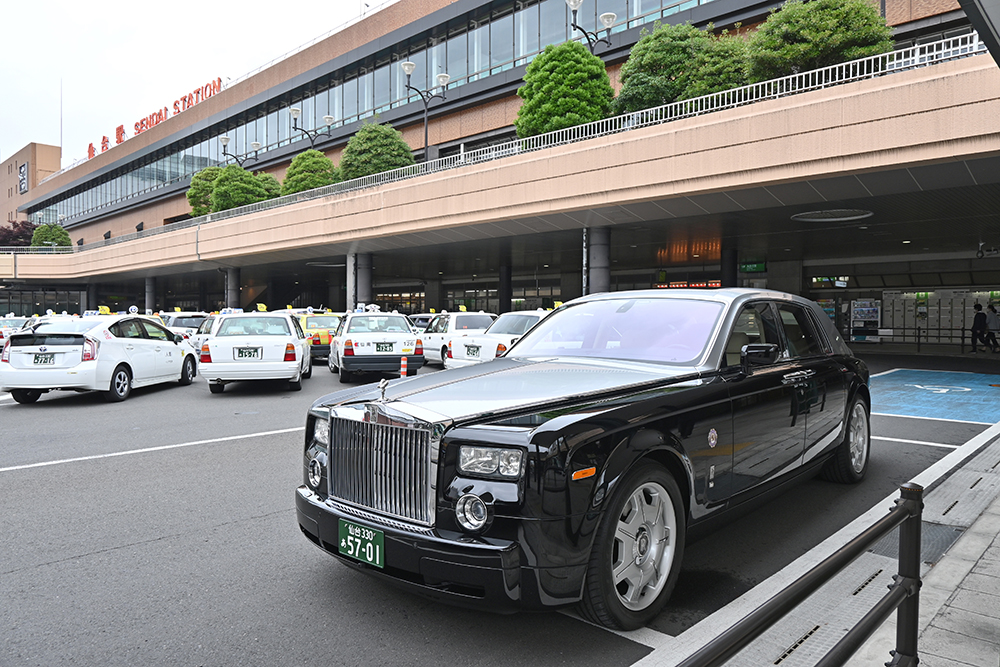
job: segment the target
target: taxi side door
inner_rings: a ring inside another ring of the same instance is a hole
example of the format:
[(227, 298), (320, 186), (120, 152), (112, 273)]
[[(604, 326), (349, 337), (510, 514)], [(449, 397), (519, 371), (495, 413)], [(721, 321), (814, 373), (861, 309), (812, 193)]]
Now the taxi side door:
[(155, 375), (157, 379), (179, 377), (183, 356), (183, 350), (174, 341), (174, 334), (164, 327), (150, 321), (142, 321), (141, 323), (145, 330), (147, 337), (152, 344), (155, 355)]
[(144, 328), (138, 318), (130, 318), (119, 321), (108, 328), (119, 341), (125, 357), (131, 367), (134, 385), (141, 385), (150, 382), (156, 375), (156, 353), (154, 341), (149, 340), (146, 336)]

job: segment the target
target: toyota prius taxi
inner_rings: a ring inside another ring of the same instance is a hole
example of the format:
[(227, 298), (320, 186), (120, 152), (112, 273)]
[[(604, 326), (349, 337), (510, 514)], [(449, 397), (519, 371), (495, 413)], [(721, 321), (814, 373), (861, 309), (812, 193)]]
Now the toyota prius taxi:
[(76, 318), (60, 317), (42, 321), (30, 328), (16, 331), (5, 340), (0, 355), (0, 391), (9, 391), (16, 402), (24, 404), (35, 403), (43, 394), (55, 390), (100, 391), (107, 400), (114, 402), (126, 400), (134, 388), (175, 381), (182, 385), (190, 385), (196, 374), (194, 351), (181, 337), (149, 319), (133, 314)]
[(296, 317), (286, 312), (253, 312), (221, 315), (214, 332), (203, 341), (200, 350), (200, 373), (207, 381), (212, 394), (222, 393), (226, 384), (237, 381), (252, 380), (287, 380), (292, 391), (300, 391), (302, 379), (311, 377), (312, 367), (308, 341)]

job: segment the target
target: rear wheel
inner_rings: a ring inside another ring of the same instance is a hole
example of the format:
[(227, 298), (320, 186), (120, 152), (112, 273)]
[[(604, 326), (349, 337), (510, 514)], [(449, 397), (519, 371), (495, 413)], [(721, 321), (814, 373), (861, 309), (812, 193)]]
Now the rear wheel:
[(416, 368), (407, 368), (406, 376), (408, 377), (417, 375), (418, 369)]
[(301, 381), (304, 376), (300, 373), (296, 378), (289, 380), (288, 384), (289, 390), (294, 391), (299, 391), (302, 389), (302, 385)]
[(209, 389), (212, 394), (219, 394), (223, 393), (225, 384), (220, 383), (209, 383)]
[(335, 358), (331, 351), (331, 353), (328, 357), (328, 366), (331, 373), (338, 373), (338, 367), (335, 362)]
[(585, 616), (593, 622), (612, 628), (627, 630), (643, 627), (659, 613), (669, 598), (678, 578), (685, 542), (685, 517), (679, 487), (667, 470), (654, 462), (642, 462), (629, 472), (612, 498), (598, 529), (588, 567), (582, 609)]
[(186, 356), (183, 363), (181, 374), (179, 380), (179, 384), (183, 386), (190, 385), (193, 381), (196, 375), (196, 368), (194, 360), (192, 356)]
[(447, 346), (443, 346), (441, 349), (441, 357), (440, 362), (443, 368), (445, 365), (445, 361), (447, 357), (448, 350)]
[(312, 374), (312, 369), (313, 371), (311, 356), (307, 362), (307, 367), (305, 371), (302, 375), (302, 379), (307, 379), (311, 378)]
[(42, 392), (35, 390), (21, 390), (15, 389), (10, 392), (13, 399), (20, 404), (31, 404), (36, 402), (40, 397)]
[(127, 367), (123, 365), (119, 365), (113, 372), (109, 390), (104, 393), (104, 398), (110, 402), (120, 402), (125, 400), (129, 397), (132, 387), (132, 377), (130, 372)]
[(821, 477), (829, 481), (845, 484), (859, 483), (866, 475), (869, 460), (870, 446), (870, 428), (868, 403), (860, 396), (854, 399), (848, 415), (844, 440), (833, 456), (824, 466), (821, 471)]

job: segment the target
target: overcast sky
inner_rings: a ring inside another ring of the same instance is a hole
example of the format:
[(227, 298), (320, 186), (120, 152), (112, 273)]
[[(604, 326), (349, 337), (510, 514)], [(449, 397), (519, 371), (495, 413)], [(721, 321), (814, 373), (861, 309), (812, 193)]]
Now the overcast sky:
[(106, 135), (114, 147), (116, 127), (123, 124), (130, 138), (136, 121), (165, 106), (173, 110), (173, 101), (218, 78), (234, 80), (335, 29), (396, 0), (317, 0), (220, 2), (216, 0), (172, 0), (163, 3), (128, 0), (17, 0), (3, 4), (3, 56), (0, 60), (0, 160), (5, 160), (31, 142), (62, 145), (63, 168), (84, 157), (91, 142), (99, 152), (101, 139)]

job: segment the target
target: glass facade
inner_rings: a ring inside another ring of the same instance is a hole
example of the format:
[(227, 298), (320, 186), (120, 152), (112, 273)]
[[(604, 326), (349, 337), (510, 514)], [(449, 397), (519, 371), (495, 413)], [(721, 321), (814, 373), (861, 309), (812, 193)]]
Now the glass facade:
[[(32, 222), (69, 224), (103, 209), (182, 181), (205, 167), (229, 161), (221, 155), (219, 136), (230, 136), (228, 152), (241, 155), (251, 150), (251, 142), (260, 142), (262, 152), (285, 146), (304, 137), (292, 130), (288, 108), (295, 106), (304, 110), (299, 124), (307, 130), (323, 126), (323, 116), (332, 115), (334, 129), (420, 99), (407, 91), (400, 63), (408, 59), (418, 65), (411, 78), (411, 85), (425, 90), (434, 85), (437, 73), (450, 74), (449, 90), (529, 62), (546, 46), (582, 36), (570, 34), (570, 14), (564, 0), (542, 0), (538, 2), (501, 2), (482, 6), (466, 19), (439, 26), (426, 38), (412, 40), (318, 79), (293, 99), (273, 100), (231, 118), (227, 123), (177, 142), (167, 152), (144, 156), (99, 182), (92, 181), (29, 213)], [(579, 11), (578, 24), (592, 32), (598, 24), (597, 15), (611, 10), (618, 16), (613, 32), (654, 21), (712, 0), (598, 0)]]

